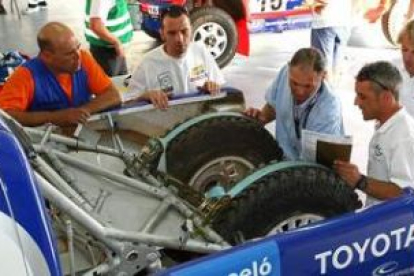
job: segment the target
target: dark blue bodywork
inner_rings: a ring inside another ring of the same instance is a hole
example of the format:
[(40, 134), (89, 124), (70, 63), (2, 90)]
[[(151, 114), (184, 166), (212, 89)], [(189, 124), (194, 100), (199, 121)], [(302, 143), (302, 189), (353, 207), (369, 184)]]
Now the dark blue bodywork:
[[(0, 179), (2, 182), (2, 193), (0, 193), (0, 211), (11, 218), (28, 233), (35, 242), (44, 258), (49, 269), (50, 275), (55, 276), (62, 275), (60, 265), (53, 234), (50, 226), (50, 222), (45, 207), (44, 200), (40, 193), (35, 179), (25, 153), (22, 147), (3, 120), (0, 119)], [(32, 254), (29, 252), (24, 252), (24, 254)]]
[(173, 268), (160, 274), (164, 276), (188, 276), (192, 275), (203, 276), (239, 276), (243, 275), (260, 276), (264, 275), (281, 276), (296, 276), (329, 275), (342, 276), (357, 275), (361, 276), (402, 275), (414, 275), (414, 197), (413, 190), (407, 190), (405, 195), (400, 198), (366, 209), (360, 213), (350, 214), (288, 233), (276, 235), (259, 241), (253, 242), (188, 263)]

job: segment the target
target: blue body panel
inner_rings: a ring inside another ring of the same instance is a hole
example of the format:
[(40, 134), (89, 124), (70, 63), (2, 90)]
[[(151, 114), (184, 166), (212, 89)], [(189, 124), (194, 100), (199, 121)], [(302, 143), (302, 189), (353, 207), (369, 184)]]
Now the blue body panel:
[[(35, 242), (46, 260), (50, 275), (55, 276), (61, 275), (61, 270), (58, 256), (50, 225), (49, 218), (46, 213), (43, 199), (39, 191), (30, 166), (22, 148), (14, 136), (1, 119), (0, 121), (0, 154), (1, 158), (0, 165), (0, 177), (5, 187), (5, 194), (0, 192), (0, 211), (14, 219), (31, 237)], [(8, 207), (5, 195), (10, 203), (11, 212)]]
[(295, 8), (299, 7), (306, 1), (302, 0), (287, 0), (286, 8), (287, 10), (291, 10)]
[(248, 275), (255, 276), (270, 275), (274, 276), (285, 275), (305, 276), (316, 275), (372, 275), (376, 276), (387, 275), (414, 275), (414, 193), (410, 189), (405, 196), (373, 207), (358, 213), (354, 213), (330, 220), (288, 233), (276, 235), (265, 239), (240, 246), (176, 267), (159, 274), (165, 276), (169, 275), (174, 276), (194, 275), (201, 276), (213, 275), (218, 276), (229, 276)]
[(275, 19), (271, 19), (257, 20), (250, 25), (249, 32), (253, 34), (256, 33), (278, 33), (286, 31), (291, 30), (307, 29), (311, 27), (312, 20), (312, 16), (297, 16), (293, 17), (284, 17)]
[[(169, 99), (169, 103), (173, 103), (180, 100), (187, 99), (195, 99), (197, 98), (209, 96), (209, 94), (205, 92), (199, 91), (195, 91), (197, 92), (193, 92), (181, 94), (175, 94), (170, 96)], [(115, 112), (131, 108), (147, 106), (152, 104), (149, 100), (135, 100), (137, 101), (133, 101), (126, 103), (125, 103), (120, 106), (118, 106), (105, 110), (105, 112), (109, 111), (111, 112)], [(221, 93), (225, 93), (227, 96), (237, 94), (241, 94), (243, 93), (239, 90), (231, 87), (222, 87), (221, 89)]]

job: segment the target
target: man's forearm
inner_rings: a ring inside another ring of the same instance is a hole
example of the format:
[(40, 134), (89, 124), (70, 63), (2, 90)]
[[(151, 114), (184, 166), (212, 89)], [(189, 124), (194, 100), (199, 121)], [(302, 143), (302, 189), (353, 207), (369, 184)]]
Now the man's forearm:
[(65, 116), (59, 111), (38, 111), (34, 112), (20, 111), (6, 110), (7, 113), (15, 119), (21, 124), (25, 126), (37, 126), (42, 125), (47, 123), (51, 123), (57, 125), (61, 125), (62, 123), (62, 115)]
[(155, 91), (153, 90), (147, 90), (141, 93), (138, 96), (137, 95), (135, 99), (138, 100), (149, 100), (151, 99), (150, 95)]
[(276, 119), (276, 112), (274, 108), (270, 105), (269, 104), (265, 104), (262, 109), (261, 112), (259, 119), (263, 124), (266, 124)]
[(371, 178), (368, 177), (367, 180), (368, 181), (367, 186), (364, 192), (373, 197), (380, 200), (385, 200), (397, 197), (401, 195), (402, 193), (402, 189), (394, 183), (384, 182)]
[(93, 32), (100, 38), (103, 40), (107, 41), (110, 44), (114, 46), (115, 46), (120, 43), (118, 39), (112, 34), (111, 34), (105, 26), (100, 18), (91, 18), (90, 21), (90, 27)]
[(164, 92), (160, 90), (147, 90), (142, 93), (141, 93), (137, 96), (136, 96), (134, 100), (144, 100), (151, 101), (153, 99), (153, 95), (158, 94), (166, 94), (164, 95), (168, 96), (172, 93), (170, 92)]
[(88, 103), (81, 107), (87, 109), (90, 114), (91, 114), (107, 109), (111, 107), (116, 106), (121, 104), (121, 97), (119, 92), (114, 85), (115, 84), (111, 84), (108, 88), (106, 88), (104, 92), (98, 95)]

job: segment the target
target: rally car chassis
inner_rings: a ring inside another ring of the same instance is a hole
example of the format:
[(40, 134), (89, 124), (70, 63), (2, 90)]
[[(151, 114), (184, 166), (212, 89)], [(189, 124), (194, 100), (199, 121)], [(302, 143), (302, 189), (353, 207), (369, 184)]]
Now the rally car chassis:
[[(159, 248), (167, 248), (204, 254), (223, 249), (228, 246), (226, 242), (205, 224), (206, 217), (200, 216), (200, 211), (176, 196), (176, 192), (150, 174), (137, 160), (144, 155), (137, 150), (140, 146), (133, 144), (134, 150), (124, 147), (124, 138), (114, 129), (119, 127), (126, 128), (137, 134), (146, 137), (159, 135), (174, 124), (207, 110), (231, 110), (244, 108), (242, 96), (236, 93), (229, 97), (224, 92), (214, 98), (200, 94), (193, 97), (172, 100), (169, 112), (159, 112), (149, 105), (108, 112), (91, 118), (89, 128), (83, 127), (78, 129), (78, 138), (72, 138), (57, 134), (58, 130), (57, 126), (49, 125), (44, 128), (23, 128), (6, 115), (2, 113), (24, 144), (42, 191), (57, 212), (51, 212), (58, 236), (66, 236), (64, 244), (70, 241), (68, 264), (65, 264), (66, 272), (83, 271), (95, 266), (96, 252), (101, 246), (116, 254), (117, 258), (107, 257), (108, 262), (95, 267), (86, 274), (120, 271), (127, 271), (128, 275), (151, 268), (151, 263), (158, 264)], [(110, 146), (96, 145), (91, 133), (110, 129)], [(134, 216), (135, 226), (128, 220), (116, 219), (126, 208), (138, 216)], [(141, 128), (139, 120), (151, 115), (156, 118), (154, 127)], [(79, 254), (79, 241), (89, 245), (86, 254)], [(132, 198), (127, 206), (121, 204), (126, 198), (125, 193)], [(117, 193), (121, 194), (113, 203), (108, 203)], [(128, 174), (134, 178), (123, 175), (128, 166)], [(205, 208), (209, 204), (205, 202), (199, 208)], [(65, 225), (65, 221), (69, 221), (70, 230)], [(135, 123), (131, 125), (131, 113)], [(104, 155), (105, 162), (98, 160)], [(114, 165), (119, 166), (119, 171), (115, 170)], [(199, 233), (193, 239), (194, 231)], [(147, 133), (142, 133), (141, 129), (145, 129)], [(214, 106), (208, 101), (214, 101)], [(85, 131), (90, 136), (85, 137)], [(138, 128), (141, 132), (135, 132)]]
[[(172, 191), (161, 184), (152, 185), (138, 179), (134, 179), (119, 173), (115, 173), (101, 167), (97, 164), (92, 164), (53, 148), (57, 146), (61, 147), (73, 148), (80, 152), (93, 150), (95, 155), (104, 154), (119, 159), (126, 159), (126, 154), (107, 147), (100, 146), (94, 149), (90, 146), (70, 138), (60, 136), (50, 133), (50, 128), (42, 133), (37, 130), (27, 129), (28, 133), (35, 136), (42, 135), (40, 144), (34, 144), (31, 156), (31, 163), (36, 173), (36, 177), (45, 196), (59, 212), (55, 216), (63, 216), (61, 220), (55, 219), (55, 224), (68, 219), (73, 220), (74, 233), (82, 237), (91, 244), (95, 244), (94, 239), (103, 244), (107, 249), (116, 254), (117, 258), (113, 259), (109, 258), (107, 263), (91, 270), (88, 275), (94, 272), (104, 273), (103, 268), (109, 271), (127, 271), (132, 274), (149, 267), (159, 259), (158, 248), (167, 248), (200, 253), (210, 253), (227, 247), (225, 241), (205, 224), (204, 219), (195, 208), (179, 199)], [(125, 215), (118, 219), (120, 214), (125, 214), (126, 209), (134, 214), (134, 221), (125, 219)], [(85, 260), (78, 259), (82, 255), (72, 253), (72, 257), (78, 258), (75, 262), (71, 259), (71, 263), (85, 263)], [(202, 238), (192, 238), (195, 228), (200, 233)], [(158, 180), (152, 178), (150, 182), (155, 184)], [(90, 236), (83, 234), (82, 230), (88, 232)], [(61, 224), (57, 229), (66, 229)]]
[[(123, 189), (134, 195), (135, 200), (142, 200), (141, 208), (149, 207), (145, 199), (149, 194), (158, 198), (163, 197), (163, 189), (156, 189), (151, 185), (132, 180), (116, 173), (112, 175), (104, 171), (95, 169), (93, 165), (85, 169), (87, 163), (71, 158), (69, 149), (74, 149), (106, 153), (112, 156), (123, 156), (119, 152), (103, 147), (92, 149), (89, 145), (51, 133), (50, 128), (41, 132), (28, 129), (30, 136), (37, 142), (33, 143), (21, 128), (2, 114), (2, 134), (11, 133), (20, 141), (21, 146), (16, 145), (16, 138), (2, 139), (0, 150), (3, 157), (2, 161), (11, 163), (10, 171), (15, 174), (24, 163), (23, 148), (35, 171), (36, 179), (47, 199), (49, 216), (53, 219), (58, 241), (62, 241), (61, 232), (65, 232), (69, 254), (68, 268), (64, 274), (79, 275), (145, 275), (157, 271), (160, 266), (159, 259), (162, 248), (176, 248), (177, 242), (181, 245), (178, 249), (189, 249), (195, 252), (214, 252), (228, 247), (225, 242), (199, 243), (186, 235), (179, 235), (175, 238), (168, 235), (160, 235), (127, 229), (119, 229), (117, 222), (102, 218), (108, 215), (108, 210), (114, 206), (98, 194), (91, 202), (82, 202), (90, 199), (90, 194), (78, 191), (72, 192), (64, 187), (69, 185), (73, 190), (81, 186), (84, 178), (74, 173), (75, 181), (68, 181), (70, 175), (78, 166), (83, 168), (79, 172), (92, 172), (88, 179), (98, 178), (102, 183), (114, 179), (112, 192)], [(158, 275), (315, 275), (411, 275), (413, 271), (413, 261), (412, 246), (414, 239), (412, 190), (405, 196), (358, 213), (345, 216), (303, 229), (250, 242), (218, 254), (212, 254), (196, 261), (184, 264), (162, 272)], [(29, 197), (31, 193), (26, 188), (26, 184), (34, 188), (22, 178), (17, 182), (13, 181), (7, 186), (11, 179), (2, 163), (0, 168), (2, 192), (23, 190), (22, 195)], [(80, 261), (84, 258), (77, 250), (82, 244), (91, 261), (87, 266)], [(249, 178), (264, 179), (258, 174), (267, 175), (266, 170), (260, 170), (246, 178), (244, 182)], [(48, 275), (47, 271), (38, 272), (35, 265), (29, 267), (27, 262), (25, 266), (38, 275)], [(282, 168), (290, 165), (274, 164), (272, 170), (287, 173)], [(20, 252), (28, 257), (27, 261), (35, 260), (31, 251)], [(183, 204), (191, 210), (195, 209), (179, 198), (179, 205)], [(121, 214), (125, 220), (129, 219), (125, 208)], [(271, 204), (284, 198), (273, 199), (263, 204)], [(190, 228), (181, 228), (182, 233), (191, 233)], [(154, 217), (164, 221), (171, 219), (167, 217)], [(24, 202), (18, 201), (14, 206), (18, 208)], [(256, 183), (255, 189), (267, 183)], [(294, 174), (300, 174), (301, 169), (297, 167)], [(322, 187), (329, 190), (322, 178)], [(62, 275), (57, 269), (52, 275)], [(172, 221), (176, 227), (180, 223), (173, 219)], [(139, 208), (135, 213), (146, 212)], [(250, 217), (250, 221), (254, 224), (255, 217)], [(174, 226), (169, 225), (169, 229), (174, 232)], [(8, 127), (4, 127), (4, 121), (8, 121)], [(129, 198), (121, 197), (130, 204)], [(31, 211), (23, 208), (23, 213)], [(30, 247), (20, 249), (30, 251)], [(2, 267), (2, 272), (10, 273)], [(229, 195), (237, 193), (230, 190)], [(15, 152), (13, 144), (18, 146)], [(95, 186), (93, 181), (87, 184)], [(279, 215), (273, 211), (272, 216)], [(245, 218), (242, 223), (247, 224)]]
[[(273, 159), (280, 161), (280, 150), (271, 135), (254, 121), (236, 113), (224, 112), (213, 112), (197, 116), (179, 124), (162, 137), (150, 140), (137, 151), (135, 145), (123, 131), (138, 132), (134, 124), (148, 106), (131, 107), (114, 110), (96, 116), (78, 131), (88, 134), (75, 138), (59, 135), (55, 126), (48, 126), (44, 129), (23, 128), (2, 112), (2, 118), (6, 120), (25, 149), (45, 197), (51, 203), (49, 209), (61, 248), (65, 274), (84, 273), (91, 275), (127, 273), (127, 275), (144, 275), (160, 268), (161, 253), (170, 250), (195, 254), (205, 254), (224, 249), (233, 244), (302, 226), (305, 222), (312, 222), (310, 215), (319, 219), (354, 210), (360, 206), (355, 193), (328, 169), (314, 164), (281, 162), (275, 162), (255, 171), (239, 171), (237, 166), (225, 164), (222, 170), (217, 170), (216, 161), (230, 156), (231, 161), (243, 159), (256, 167)], [(187, 185), (194, 172), (209, 177), (200, 177), (202, 185), (196, 185), (198, 191)], [(225, 97), (208, 105), (223, 110), (228, 102)], [(95, 137), (95, 132), (109, 132), (109, 143)], [(205, 100), (175, 106), (184, 109), (192, 105), (205, 107)], [(168, 112), (148, 108), (152, 112), (166, 112), (162, 115), (168, 117)], [(149, 126), (145, 135), (154, 136)], [(203, 196), (204, 191), (211, 194), (207, 197)], [(259, 206), (253, 202), (267, 203)], [(315, 202), (321, 202), (316, 210)], [(204, 164), (215, 164), (211, 168)], [(179, 173), (190, 171), (189, 175)]]

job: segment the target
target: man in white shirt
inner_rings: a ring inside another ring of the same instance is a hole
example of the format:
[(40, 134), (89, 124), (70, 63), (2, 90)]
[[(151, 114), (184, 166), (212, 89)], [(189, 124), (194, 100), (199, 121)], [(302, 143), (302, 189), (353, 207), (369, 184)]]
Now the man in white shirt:
[(366, 65), (361, 69), (356, 78), (356, 91), (355, 104), (361, 109), (364, 120), (378, 120), (376, 130), (370, 142), (367, 176), (363, 176), (359, 171), (357, 166), (347, 162), (336, 160), (334, 166), (335, 170), (351, 187), (359, 189), (367, 194), (366, 207), (381, 201), (399, 196), (405, 187), (414, 187), (414, 120), (398, 102), (399, 91), (402, 80), (401, 76), (397, 68), (388, 62), (380, 61)]
[(201, 44), (191, 43), (191, 26), (187, 10), (180, 6), (173, 5), (164, 12), (161, 19), (162, 25), (160, 31), (164, 44), (148, 53), (147, 53), (142, 61), (135, 70), (129, 84), (129, 91), (124, 94), (124, 100), (140, 99), (149, 100), (157, 108), (164, 109), (168, 107), (168, 96), (172, 94), (179, 94), (193, 92), (201, 90), (214, 95), (219, 92), (219, 88), (224, 82), (224, 78), (214, 59)]
[(337, 70), (338, 63), (342, 55), (343, 49), (347, 44), (350, 33), (352, 13), (352, 0), (313, 0), (313, 14), (314, 14), (311, 33), (311, 46), (320, 50), (323, 54), (327, 61), (327, 66), (328, 76), (332, 82)]
[(408, 23), (404, 28), (401, 33), (398, 41), (400, 44), (402, 57), (404, 68), (402, 73), (403, 77), (403, 85), (401, 91), (400, 99), (400, 103), (405, 107), (410, 115), (414, 117), (414, 20)]

